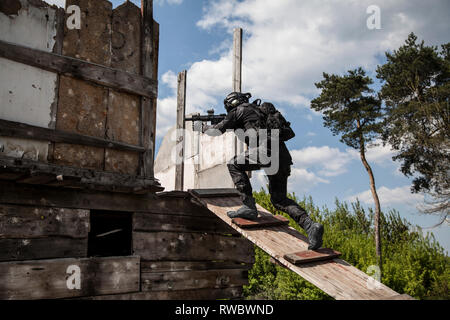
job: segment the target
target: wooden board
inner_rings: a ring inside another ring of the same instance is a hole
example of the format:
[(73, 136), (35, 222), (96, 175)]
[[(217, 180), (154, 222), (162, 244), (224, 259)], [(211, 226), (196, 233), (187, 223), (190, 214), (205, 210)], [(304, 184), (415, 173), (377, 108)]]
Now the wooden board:
[(87, 253), (88, 239), (74, 239), (62, 237), (49, 237), (45, 238), (36, 238), (26, 239), (20, 238), (4, 239), (0, 239), (0, 261), (32, 260), (37, 259), (65, 258), (72, 257), (86, 257)]
[(142, 273), (141, 276), (141, 291), (162, 291), (166, 290), (171, 291), (210, 288), (221, 288), (236, 287), (248, 284), (248, 271), (244, 269), (225, 269), (221, 270), (212, 270), (190, 271), (160, 272)]
[(221, 220), (214, 216), (208, 217), (200, 217), (184, 215), (178, 215), (156, 214), (135, 212), (133, 216), (133, 231), (159, 231), (182, 232), (198, 232), (216, 234), (224, 234), (239, 235), (239, 233)]
[(0, 203), (67, 208), (105, 210), (132, 212), (147, 212), (168, 215), (183, 215), (191, 217), (215, 217), (214, 214), (202, 206), (198, 206), (192, 203), (189, 198), (179, 197), (167, 197), (163, 195), (143, 195), (127, 193), (116, 193), (90, 190), (86, 190), (55, 188), (43, 186), (24, 185), (6, 181), (0, 181)]
[[(235, 229), (245, 237), (258, 246), (285, 266), (325, 292), (336, 299), (343, 300), (372, 300), (383, 299), (397, 295), (395, 291), (380, 283), (376, 286), (372, 284), (373, 279), (363, 272), (352, 266), (344, 260), (337, 258), (326, 261), (315, 262), (300, 266), (296, 266), (285, 259), (284, 255), (296, 252), (307, 250), (308, 244), (306, 237), (294, 229), (288, 226), (280, 226), (263, 229), (249, 230), (244, 230), (233, 224), (227, 214), (228, 211), (236, 210), (242, 205), (239, 197), (203, 197), (197, 199), (201, 202), (211, 211)], [(263, 212), (270, 213), (262, 207), (258, 206), (258, 211)], [(191, 192), (195, 196), (195, 192)]]
[[(148, 97), (156, 97), (158, 84), (155, 80), (132, 73), (121, 70), (108, 67), (110, 63), (98, 62), (101, 64), (93, 63), (92, 59), (81, 57), (77, 54), (73, 55), (69, 53), (65, 46), (64, 55), (56, 54), (19, 45), (0, 40), (0, 56), (7, 59), (40, 68), (48, 71), (75, 78), (97, 85), (113, 88), (120, 91)], [(67, 35), (64, 42), (75, 41), (76, 47), (79, 47), (79, 40), (67, 40)], [(84, 43), (83, 47), (89, 47), (83, 39)], [(105, 46), (109, 51), (109, 44)], [(79, 32), (77, 29), (72, 32)], [(95, 58), (99, 59), (100, 55)], [(88, 28), (80, 28), (83, 30)]]
[(187, 191), (189, 192), (195, 196), (201, 198), (206, 198), (213, 197), (211, 198), (220, 197), (239, 197), (239, 192), (235, 189), (230, 189), (224, 188), (222, 189), (195, 189)]
[(213, 270), (226, 269), (242, 269), (249, 270), (254, 266), (251, 264), (240, 263), (231, 261), (141, 261), (141, 273), (156, 272), (164, 272), (187, 271)]
[(417, 300), (415, 299), (409, 295), (407, 294), (398, 294), (394, 296), (386, 299), (387, 300)]
[[(14, 262), (8, 262), (0, 263), (0, 299), (50, 299), (112, 294), (134, 292), (139, 291), (140, 279), (140, 257), (112, 257), (110, 258), (66, 259)], [(69, 277), (74, 271), (70, 271), (69, 266), (78, 266), (80, 273), (80, 289), (69, 289), (67, 284)]]
[(321, 248), (317, 250), (307, 250), (290, 254), (285, 255), (284, 258), (291, 263), (295, 265), (305, 264), (307, 263), (326, 260), (337, 258), (341, 255), (341, 253), (332, 249), (326, 248)]
[(89, 229), (89, 211), (87, 210), (23, 206), (15, 205), (6, 205), (0, 204), (0, 238), (14, 238), (25, 239), (45, 237), (56, 236), (71, 238), (87, 238)]
[(158, 182), (154, 179), (101, 171), (93, 171), (89, 169), (43, 163), (38, 161), (23, 159), (19, 159), (11, 157), (0, 156), (0, 169), (4, 172), (21, 173), (25, 176), (31, 173), (31, 168), (34, 173), (45, 174), (53, 174), (55, 177), (60, 176), (63, 178), (68, 177), (73, 180), (80, 178), (79, 183), (76, 184), (76, 187), (83, 187), (93, 189), (107, 190), (111, 191), (133, 193), (140, 193), (162, 191), (163, 189)]
[(244, 238), (209, 234), (198, 233), (146, 232), (133, 232), (133, 246), (134, 254), (141, 256), (142, 260), (151, 260), (162, 261), (166, 260), (181, 261), (190, 261), (219, 260), (234, 261), (246, 263), (250, 263), (254, 262), (253, 250), (254, 250), (253, 244)]
[[(119, 69), (135, 74), (140, 74), (140, 43), (141, 13), (139, 8), (131, 2), (128, 1), (113, 10), (112, 23), (112, 50), (111, 67)], [(140, 97), (110, 89), (107, 116), (106, 136), (112, 140), (136, 145), (140, 143)], [(105, 170), (110, 171), (134, 175), (138, 174), (140, 155), (132, 152), (126, 152), (106, 149), (105, 152)]]
[(261, 216), (254, 220), (250, 220), (241, 218), (236, 218), (232, 219), (232, 223), (243, 229), (265, 228), (270, 227), (284, 225), (288, 225), (290, 221), (286, 218), (282, 216), (278, 215), (270, 217), (271, 216)]
[(230, 287), (232, 288), (210, 289), (212, 288), (191, 290), (169, 291), (156, 291), (140, 292), (127, 294), (111, 295), (98, 296), (83, 298), (87, 300), (206, 300), (229, 299), (238, 299), (242, 298), (243, 291), (243, 287)]

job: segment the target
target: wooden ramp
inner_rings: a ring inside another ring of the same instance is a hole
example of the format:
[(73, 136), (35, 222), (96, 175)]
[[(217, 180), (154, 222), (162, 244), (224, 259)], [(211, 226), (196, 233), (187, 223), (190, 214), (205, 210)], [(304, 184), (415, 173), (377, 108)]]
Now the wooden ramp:
[[(192, 196), (245, 237), (273, 257), (277, 262), (293, 271), (334, 298), (340, 300), (393, 300), (409, 298), (394, 291), (343, 260), (338, 258), (331, 259), (324, 261), (317, 261), (299, 265), (295, 265), (284, 259), (285, 255), (289, 255), (307, 250), (308, 245), (307, 238), (296, 230), (286, 225), (267, 227), (256, 229), (242, 229), (228, 218), (227, 212), (238, 209), (241, 205), (240, 199), (235, 189), (197, 189), (189, 191)], [(258, 205), (259, 216), (272, 216), (267, 210)]]

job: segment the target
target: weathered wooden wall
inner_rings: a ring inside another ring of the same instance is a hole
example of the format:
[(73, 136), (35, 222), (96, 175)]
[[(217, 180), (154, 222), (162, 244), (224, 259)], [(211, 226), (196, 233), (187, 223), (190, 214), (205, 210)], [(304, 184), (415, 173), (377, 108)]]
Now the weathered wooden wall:
[[(47, 141), (48, 135), (40, 139), (40, 131), (30, 130), (34, 134), (29, 136), (22, 133), (17, 138), (12, 131), (1, 130), (0, 153), (11, 157), (47, 161), (60, 165), (79, 167), (130, 175), (145, 175), (148, 179), (153, 179), (154, 139), (155, 135), (159, 26), (153, 19), (153, 1), (143, 0), (143, 10), (127, 0), (114, 10), (109, 0), (66, 0), (66, 7), (76, 4), (81, 10), (81, 29), (68, 29), (65, 18), (70, 16), (63, 10), (39, 0), (8, 0), (0, 9), (0, 24), (2, 31), (0, 38), (0, 66), (9, 72), (2, 73), (0, 95), (5, 104), (0, 111), (0, 119), (56, 130), (55, 139)], [(78, 143), (61, 138), (61, 133), (71, 133), (131, 145), (137, 148), (124, 151), (102, 146), (92, 146), (80, 137)]]
[[(81, 8), (83, 24), (81, 30), (69, 30), (65, 27), (63, 54), (136, 74), (140, 74), (141, 26), (141, 14), (140, 9), (130, 2), (126, 2), (117, 8), (113, 10), (110, 2), (106, 0), (67, 0), (66, 6), (74, 4)], [(56, 123), (58, 129), (128, 143), (134, 145), (140, 145), (140, 96), (119, 92), (115, 90), (97, 86), (69, 77), (61, 76), (58, 109)], [(138, 174), (139, 160), (139, 154), (134, 152), (114, 150), (57, 143), (55, 147), (54, 156), (56, 163), (116, 172), (134, 175)]]
[[(0, 299), (29, 299), (82, 297), (92, 299), (203, 299), (240, 298), (243, 286), (247, 283), (247, 273), (254, 261), (253, 245), (209, 211), (195, 202), (188, 193), (180, 192), (149, 196), (92, 191), (78, 191), (51, 187), (25, 186), (10, 182), (0, 181)], [(97, 213), (90, 210), (129, 212), (132, 216), (132, 255), (136, 258), (126, 257), (96, 258), (88, 256), (88, 237), (90, 229), (90, 216)], [(81, 291), (67, 289), (64, 282), (67, 265), (79, 263), (88, 275), (83, 282)], [(130, 267), (128, 263), (139, 263), (139, 268)], [(107, 266), (108, 261), (118, 262), (113, 266)]]

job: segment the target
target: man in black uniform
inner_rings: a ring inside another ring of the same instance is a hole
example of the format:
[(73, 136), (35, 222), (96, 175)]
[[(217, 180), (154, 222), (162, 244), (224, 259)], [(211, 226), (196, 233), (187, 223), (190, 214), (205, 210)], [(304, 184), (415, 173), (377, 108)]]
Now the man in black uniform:
[[(287, 198), (287, 179), (291, 172), (292, 158), (283, 140), (279, 140), (279, 170), (274, 174), (267, 174), (269, 181), (269, 192), (271, 196), (271, 201), (275, 208), (288, 214), (292, 218), (307, 232), (309, 240), (309, 250), (315, 250), (321, 247), (324, 228), (321, 224), (313, 222), (304, 209), (291, 199)], [(207, 126), (202, 130), (212, 135), (216, 132), (222, 134), (229, 130), (236, 130), (241, 129), (246, 131), (254, 129), (257, 132), (261, 123), (261, 116), (257, 105), (249, 103), (250, 94), (245, 94), (234, 92), (225, 97), (224, 104), (227, 111), (227, 117), (217, 125)], [(248, 150), (242, 154), (234, 157), (228, 164), (229, 171), (236, 188), (240, 194), (244, 205), (236, 211), (227, 212), (230, 218), (235, 218), (239, 217), (249, 219), (254, 219), (258, 216), (256, 205), (252, 193), (252, 187), (246, 171), (251, 171), (265, 169), (271, 164), (263, 164), (258, 159), (251, 155), (251, 151)], [(258, 148), (266, 147), (270, 153), (271, 148), (270, 143), (263, 143), (258, 140)], [(270, 157), (276, 156), (271, 154)], [(248, 146), (248, 139), (246, 143)]]

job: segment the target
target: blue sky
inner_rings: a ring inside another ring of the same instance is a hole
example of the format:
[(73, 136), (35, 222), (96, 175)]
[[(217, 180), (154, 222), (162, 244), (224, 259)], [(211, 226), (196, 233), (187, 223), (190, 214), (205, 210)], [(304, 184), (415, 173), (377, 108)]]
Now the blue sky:
[[(428, 44), (437, 45), (450, 41), (448, 30), (448, 17), (450, 2), (445, 0), (351, 1), (243, 0), (155, 0), (154, 17), (160, 24), (159, 83), (157, 142), (158, 146), (165, 133), (175, 122), (176, 100), (176, 74), (184, 69), (188, 70), (187, 100), (187, 112), (204, 112), (213, 106), (220, 113), (224, 112), (221, 102), (231, 88), (231, 52), (233, 27), (244, 28), (243, 64), (243, 91), (248, 91), (265, 101), (272, 101), (292, 123), (297, 136), (287, 144), (295, 161), (288, 188), (299, 196), (311, 195), (316, 204), (333, 208), (335, 199), (352, 200), (358, 197), (366, 207), (372, 206), (368, 176), (356, 152), (343, 144), (324, 127), (321, 116), (310, 110), (309, 104), (319, 93), (313, 84), (321, 80), (322, 72), (342, 74), (348, 70), (362, 66), (373, 77), (377, 65), (384, 63), (384, 52), (398, 48), (412, 31)], [(424, 228), (432, 226), (439, 221), (437, 217), (420, 214), (416, 206), (423, 202), (423, 196), (410, 194), (411, 181), (398, 172), (399, 165), (391, 160), (393, 154), (388, 147), (377, 146), (369, 150), (368, 159), (373, 168), (383, 210), (395, 208), (409, 221)], [(381, 9), (381, 30), (369, 30), (366, 25), (367, 7), (374, 4)], [(450, 251), (450, 226), (443, 226), (432, 230), (443, 247)], [(256, 189), (264, 184), (263, 176), (257, 174), (252, 180)], [(115, 7), (123, 1), (112, 1)], [(140, 0), (131, 1), (140, 7)]]

